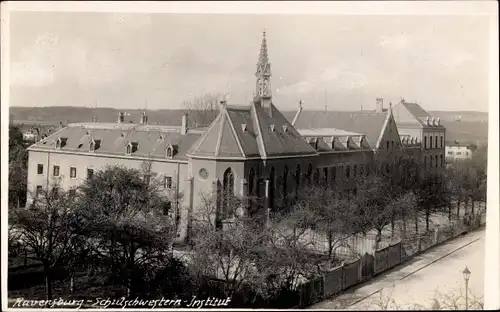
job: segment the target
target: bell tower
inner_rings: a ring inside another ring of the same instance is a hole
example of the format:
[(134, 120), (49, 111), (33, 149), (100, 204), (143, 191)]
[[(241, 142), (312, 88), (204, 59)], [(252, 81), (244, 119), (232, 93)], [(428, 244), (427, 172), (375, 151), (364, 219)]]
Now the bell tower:
[(272, 96), (271, 81), (271, 65), (269, 62), (268, 52), (267, 49), (266, 32), (264, 30), (259, 57), (257, 65), (256, 78), (256, 100), (259, 100), (262, 106), (267, 108), (270, 105)]

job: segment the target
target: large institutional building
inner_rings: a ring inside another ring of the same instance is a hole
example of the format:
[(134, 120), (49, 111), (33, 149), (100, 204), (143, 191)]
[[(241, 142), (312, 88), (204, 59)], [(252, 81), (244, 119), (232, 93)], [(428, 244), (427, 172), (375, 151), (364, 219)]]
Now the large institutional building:
[(257, 204), (249, 203), (249, 211), (267, 213), (286, 204), (286, 195), (294, 195), (304, 183), (328, 183), (349, 191), (355, 187), (355, 177), (367, 173), (371, 168), (395, 163), (403, 158), (410, 159), (427, 168), (444, 166), (445, 130), (438, 119), (431, 116), (417, 104), (402, 102), (384, 109), (383, 99), (376, 99), (376, 109), (371, 111), (339, 112), (322, 111), (318, 112), (302, 111), (302, 105), (294, 115), (287, 116), (274, 107), (271, 89), (271, 66), (268, 56), (266, 37), (264, 33), (256, 71), (256, 95), (252, 102), (243, 106), (231, 106), (221, 102), (219, 114), (209, 127), (192, 129), (184, 115), (181, 127), (149, 125), (145, 113), (137, 124), (124, 123), (124, 114), (120, 113), (116, 123), (80, 123), (70, 124), (29, 147), (28, 190), (33, 197), (54, 185), (68, 190), (76, 187), (96, 171), (118, 164), (140, 169), (145, 160), (151, 162), (151, 169), (161, 181), (171, 201), (171, 213), (175, 216), (179, 237), (186, 238), (188, 225), (199, 214), (207, 195), (217, 195), (217, 224), (221, 225), (231, 218), (223, 199), (226, 193), (265, 199)]

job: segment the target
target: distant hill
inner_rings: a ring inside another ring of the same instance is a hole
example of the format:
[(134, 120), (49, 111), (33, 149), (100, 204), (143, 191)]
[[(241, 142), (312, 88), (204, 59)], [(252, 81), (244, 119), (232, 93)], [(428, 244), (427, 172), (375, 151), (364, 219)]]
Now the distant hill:
[(471, 122), (473, 121), (476, 122), (480, 122), (482, 121), (487, 122), (488, 118), (488, 113), (484, 112), (472, 111), (428, 111), (431, 115), (439, 118), (444, 121), (459, 121), (457, 120)]
[[(99, 122), (116, 122), (119, 109), (105, 108), (100, 108), (94, 109), (90, 108), (78, 107), (59, 106), (57, 107), (10, 107), (10, 115), (13, 120), (26, 125), (33, 123), (58, 126), (61, 121), (64, 124), (74, 122), (90, 122), (96, 115)], [(447, 141), (450, 142), (457, 140), (462, 143), (483, 143), (487, 142), (488, 132), (488, 114), (484, 112), (456, 111), (428, 111), (433, 116), (439, 117), (443, 122), (447, 129)], [(160, 124), (176, 126), (181, 126), (181, 117), (187, 110), (175, 109), (167, 110), (152, 110), (148, 111), (149, 124)], [(125, 122), (139, 123), (140, 113), (144, 110), (137, 109), (133, 110), (126, 110)], [(284, 111), (285, 117), (292, 121), (295, 111)]]

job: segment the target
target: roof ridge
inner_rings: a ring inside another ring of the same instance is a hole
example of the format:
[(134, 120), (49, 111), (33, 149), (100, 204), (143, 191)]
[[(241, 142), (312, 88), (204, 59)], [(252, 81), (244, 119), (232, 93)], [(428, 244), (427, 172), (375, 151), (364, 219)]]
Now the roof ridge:
[(260, 156), (263, 157), (267, 157), (267, 153), (265, 147), (265, 145), (263, 141), (262, 132), (262, 128), (260, 124), (258, 115), (257, 110), (257, 106), (255, 102), (254, 101), (251, 105), (251, 111), (252, 109), (254, 115), (255, 121), (257, 124), (258, 131), (257, 138), (258, 147), (259, 146), (262, 148), (258, 151), (262, 150), (261, 154), (264, 154)]
[(238, 135), (235, 129), (235, 127), (233, 123), (227, 110), (228, 109), (224, 109), (225, 114), (228, 121), (234, 137), (236, 141), (241, 153), (243, 157), (246, 157), (246, 155), (244, 151)]
[(218, 133), (217, 141), (214, 154), (216, 157), (219, 156), (220, 148), (222, 141), (222, 136), (224, 125), (225, 119), (225, 114), (220, 113), (222, 114), (221, 118), (220, 125)]
[(215, 119), (212, 123), (206, 130), (199, 140), (195, 144), (192, 148), (192, 152), (194, 153), (201, 145), (206, 139), (210, 133), (210, 132), (217, 122), (219, 120), (223, 117), (221, 115), (219, 111), (219, 113)]

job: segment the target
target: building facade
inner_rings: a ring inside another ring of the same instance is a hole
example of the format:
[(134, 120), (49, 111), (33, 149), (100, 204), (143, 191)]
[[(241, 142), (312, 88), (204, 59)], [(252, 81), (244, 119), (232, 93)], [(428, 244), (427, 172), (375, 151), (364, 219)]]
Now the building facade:
[(124, 113), (119, 113), (117, 123), (80, 123), (70, 124), (31, 146), (29, 150), (28, 189), (31, 199), (42, 191), (55, 186), (68, 190), (76, 187), (98, 170), (117, 164), (139, 169), (145, 161), (151, 162), (151, 169), (162, 182), (164, 190), (171, 200), (171, 214), (176, 217), (179, 237), (183, 240), (188, 234), (189, 224), (198, 219), (208, 196), (214, 196), (216, 208), (214, 220), (219, 227), (232, 220), (227, 194), (248, 198), (261, 198), (257, 201), (249, 200), (246, 206), (247, 213), (266, 215), (287, 205), (289, 198), (297, 193), (303, 185), (312, 183), (336, 185), (347, 191), (354, 189), (356, 176), (367, 174), (372, 168), (394, 164), (404, 158), (420, 163), (429, 162), (442, 166), (439, 155), (443, 155), (445, 130), (437, 120), (431, 124), (428, 117), (414, 117), (403, 102), (394, 108), (383, 109), (383, 99), (377, 99), (375, 111), (341, 112), (317, 112), (303, 111), (300, 103), (298, 111), (292, 117), (280, 112), (273, 103), (271, 81), (271, 66), (268, 55), (266, 38), (264, 33), (256, 71), (256, 96), (247, 106), (232, 106), (222, 101), (218, 115), (208, 128), (191, 129), (185, 115), (180, 127), (149, 125), (144, 113), (137, 124), (124, 123)]
[(458, 160), (467, 160), (472, 159), (472, 153), (473, 153), (469, 146), (465, 145), (448, 145), (450, 146), (445, 146), (445, 158), (447, 162), (452, 162)]

